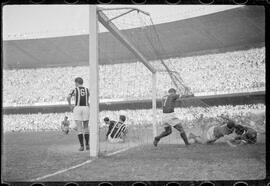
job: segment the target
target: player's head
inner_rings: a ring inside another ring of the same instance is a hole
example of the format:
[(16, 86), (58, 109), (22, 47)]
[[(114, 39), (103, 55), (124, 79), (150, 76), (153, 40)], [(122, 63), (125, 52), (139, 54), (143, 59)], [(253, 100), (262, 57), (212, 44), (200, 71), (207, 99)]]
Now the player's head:
[(168, 91), (169, 94), (176, 94), (176, 90), (174, 88), (170, 88)]
[(235, 128), (235, 123), (232, 121), (228, 121), (227, 124), (227, 128), (231, 130)]
[(77, 77), (76, 79), (75, 77), (75, 86), (77, 87), (81, 85), (83, 85), (83, 79), (81, 77)]
[(67, 120), (68, 118), (68, 116), (65, 116), (64, 119)]
[(110, 121), (108, 117), (105, 117), (104, 120), (105, 123), (108, 124), (109, 124)]
[(119, 118), (120, 121), (125, 122), (126, 118), (126, 116), (122, 115), (120, 115)]

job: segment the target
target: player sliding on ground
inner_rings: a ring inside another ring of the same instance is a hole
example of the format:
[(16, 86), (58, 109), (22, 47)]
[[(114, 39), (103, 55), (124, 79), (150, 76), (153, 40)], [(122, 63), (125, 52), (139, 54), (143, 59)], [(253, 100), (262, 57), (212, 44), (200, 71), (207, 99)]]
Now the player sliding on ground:
[[(77, 131), (78, 133), (78, 137), (80, 145), (79, 151), (84, 151), (84, 147), (83, 132), (84, 134), (86, 149), (87, 150), (89, 150), (89, 131), (88, 127), (89, 117), (89, 92), (88, 88), (84, 87), (83, 84), (83, 79), (79, 77), (78, 76), (75, 80), (75, 86), (76, 88), (71, 91), (67, 98), (68, 104), (70, 108), (73, 112), (73, 118), (76, 124)], [(75, 108), (71, 103), (71, 99), (73, 95), (75, 98)]]
[(178, 94), (176, 94), (176, 90), (173, 88), (172, 88), (168, 90), (169, 95), (164, 96), (162, 99), (162, 106), (163, 110), (162, 121), (162, 125), (163, 125), (165, 130), (159, 135), (154, 138), (154, 142), (153, 143), (156, 147), (161, 138), (163, 138), (171, 134), (172, 132), (172, 127), (173, 127), (180, 132), (180, 135), (184, 142), (186, 146), (190, 144), (189, 143), (185, 132), (182, 126), (181, 122), (175, 115), (174, 110), (176, 101), (179, 100), (180, 95)]
[[(223, 120), (222, 124), (220, 126), (220, 121), (212, 122), (201, 122), (199, 135), (195, 135), (194, 133), (190, 133), (189, 136), (189, 140), (193, 139), (195, 143), (206, 144), (212, 144), (216, 141), (221, 138), (229, 135), (233, 133), (236, 125), (234, 121), (228, 118), (229, 117), (220, 116)], [(226, 140), (226, 143), (230, 146), (234, 147), (230, 140)]]
[(126, 117), (124, 115), (120, 115), (119, 120), (118, 122), (114, 121), (110, 121), (108, 117), (104, 118), (104, 122), (107, 124), (109, 124), (109, 128), (107, 133), (106, 136), (106, 140), (107, 138), (109, 142), (113, 143), (117, 143), (124, 142), (126, 137), (127, 132), (127, 128), (125, 123)]

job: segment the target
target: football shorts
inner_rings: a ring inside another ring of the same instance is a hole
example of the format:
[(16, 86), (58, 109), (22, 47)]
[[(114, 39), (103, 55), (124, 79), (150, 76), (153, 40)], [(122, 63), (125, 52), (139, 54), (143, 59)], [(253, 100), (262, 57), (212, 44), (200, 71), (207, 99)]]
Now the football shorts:
[(88, 121), (89, 119), (90, 113), (89, 106), (75, 106), (73, 112), (73, 119), (79, 121)]
[(175, 115), (175, 113), (163, 113), (162, 118), (162, 124), (164, 127), (169, 126), (175, 126), (176, 124), (180, 124), (181, 122)]
[(212, 140), (216, 139), (216, 138), (214, 134), (214, 130), (215, 126), (213, 126), (209, 128), (206, 134), (206, 139), (208, 140)]

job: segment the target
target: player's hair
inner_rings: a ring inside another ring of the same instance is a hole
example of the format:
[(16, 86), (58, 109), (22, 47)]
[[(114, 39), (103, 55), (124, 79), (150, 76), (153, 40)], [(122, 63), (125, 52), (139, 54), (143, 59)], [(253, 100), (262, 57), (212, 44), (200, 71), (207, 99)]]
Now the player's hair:
[(75, 77), (75, 82), (79, 84), (80, 85), (84, 84), (83, 83), (83, 79), (81, 77), (77, 77), (76, 79)]
[(104, 119), (105, 122), (108, 122), (109, 120), (108, 116), (107, 118), (106, 116)]
[(120, 120), (124, 122), (126, 120), (126, 116), (122, 115), (120, 115), (119, 117), (119, 121)]
[(227, 122), (227, 126), (230, 130), (231, 129), (235, 127), (235, 123), (233, 121), (229, 121)]
[(171, 88), (167, 91), (170, 93), (176, 93), (176, 89), (172, 88)]
[(68, 116), (65, 116), (65, 118), (68, 118)]

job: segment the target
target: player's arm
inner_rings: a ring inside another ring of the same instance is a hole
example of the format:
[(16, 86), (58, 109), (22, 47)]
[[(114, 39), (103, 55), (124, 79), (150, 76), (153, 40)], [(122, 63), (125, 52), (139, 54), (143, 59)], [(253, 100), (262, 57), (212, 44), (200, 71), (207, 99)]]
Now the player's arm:
[(237, 145), (232, 144), (232, 141), (234, 140), (227, 140), (226, 143), (231, 147), (237, 147)]
[(87, 97), (88, 102), (88, 106), (90, 106), (89, 101), (90, 94), (89, 93), (89, 89), (87, 87), (87, 93), (88, 99)]
[(71, 103), (71, 100), (72, 96), (76, 95), (75, 94), (75, 90), (72, 90), (70, 94), (67, 96), (67, 100), (69, 108), (70, 108), (72, 111), (74, 107)]
[(209, 140), (205, 143), (208, 144), (212, 144), (218, 139), (212, 139), (214, 140)]

